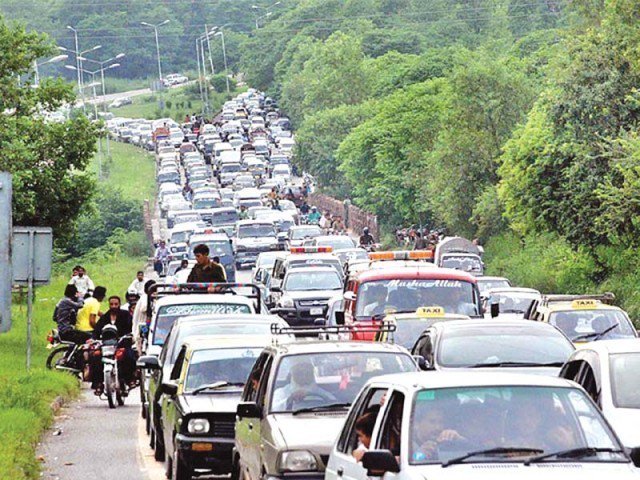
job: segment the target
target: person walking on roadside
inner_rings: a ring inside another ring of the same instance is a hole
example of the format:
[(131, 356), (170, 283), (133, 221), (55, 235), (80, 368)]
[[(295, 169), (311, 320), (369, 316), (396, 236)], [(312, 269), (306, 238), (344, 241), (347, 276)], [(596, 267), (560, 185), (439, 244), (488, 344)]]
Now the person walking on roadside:
[(144, 292), (144, 286), (146, 281), (144, 277), (144, 271), (138, 271), (136, 277), (132, 282), (128, 288), (126, 292), (135, 292), (139, 295), (142, 295)]
[(188, 276), (187, 283), (224, 283), (226, 280), (226, 276), (223, 267), (209, 258), (210, 251), (208, 246), (204, 244), (200, 244), (195, 247), (193, 251), (196, 259), (196, 263)]
[(76, 330), (84, 333), (90, 335), (92, 334), (99, 319), (102, 314), (100, 311), (101, 303), (104, 299), (106, 295), (106, 288), (98, 285), (93, 292), (93, 296), (85, 300), (84, 304), (78, 313), (76, 325)]
[(86, 298), (87, 294), (91, 294), (95, 288), (93, 282), (87, 274), (85, 269), (81, 265), (76, 267), (77, 274), (70, 279), (69, 284), (76, 286), (80, 296)]
[(78, 298), (78, 292), (75, 285), (67, 285), (64, 292), (64, 296), (57, 304), (54, 311), (54, 321), (56, 322), (59, 336), (61, 340), (73, 342), (78, 344), (82, 344), (91, 337), (91, 334), (76, 330), (77, 316), (78, 312), (83, 304), (83, 300)]

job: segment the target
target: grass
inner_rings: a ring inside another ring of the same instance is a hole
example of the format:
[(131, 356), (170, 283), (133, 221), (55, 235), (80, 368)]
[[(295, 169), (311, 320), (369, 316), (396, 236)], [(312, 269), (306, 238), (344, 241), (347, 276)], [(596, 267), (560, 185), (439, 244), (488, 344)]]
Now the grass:
[[(155, 161), (153, 155), (136, 146), (110, 141), (110, 147), (112, 159), (110, 161), (106, 159), (106, 145), (103, 139), (103, 149), (104, 157), (102, 178), (99, 182), (99, 188), (105, 188), (115, 187), (121, 190), (126, 199), (143, 201), (147, 199), (153, 199), (155, 190)], [(97, 153), (92, 160), (90, 167), (97, 177), (99, 161)]]
[[(77, 395), (79, 388), (78, 382), (68, 374), (46, 370), (45, 361), (49, 353), (46, 347), (46, 336), (54, 325), (51, 318), (53, 310), (68, 280), (74, 262), (63, 265), (58, 265), (50, 285), (37, 288), (34, 309), (32, 336), (32, 368), (28, 373), (25, 366), (26, 324), (26, 305), (14, 305), (12, 312), (13, 327), (11, 331), (0, 336), (0, 416), (0, 480), (31, 480), (39, 477), (39, 465), (35, 456), (35, 449), (41, 434), (52, 422), (53, 416), (50, 406), (53, 400), (59, 396), (70, 399)], [(143, 265), (144, 259), (115, 256), (103, 258), (98, 262), (85, 265), (94, 281), (107, 287), (109, 294), (123, 294), (138, 269)]]
[(107, 94), (117, 93), (149, 88), (154, 80), (153, 78), (137, 79), (125, 79), (121, 78), (105, 77), (105, 89)]

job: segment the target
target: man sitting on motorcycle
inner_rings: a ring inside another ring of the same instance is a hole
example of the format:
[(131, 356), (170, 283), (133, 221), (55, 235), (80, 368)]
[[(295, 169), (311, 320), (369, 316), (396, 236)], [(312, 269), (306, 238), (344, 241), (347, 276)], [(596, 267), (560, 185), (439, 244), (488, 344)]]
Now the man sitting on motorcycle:
[(312, 205), (311, 210), (311, 211), (308, 216), (308, 223), (311, 224), (318, 224), (321, 218), (321, 216), (320, 212), (318, 212), (316, 207)]
[[(109, 309), (100, 319), (96, 325), (94, 332), (94, 339), (100, 339), (104, 327), (108, 325), (114, 325), (117, 329), (119, 338), (132, 333), (132, 318), (130, 313), (126, 310), (121, 309), (121, 299), (117, 296), (111, 296), (109, 299)], [(119, 365), (119, 371), (126, 383), (130, 385), (135, 384), (135, 354), (132, 348), (132, 341), (123, 346), (126, 350), (126, 355)], [(101, 358), (99, 357), (91, 356), (91, 367), (92, 387), (98, 396), (102, 393), (103, 383), (104, 379)]]
[(361, 235), (359, 239), (359, 243), (360, 247), (367, 249), (374, 245), (375, 241), (374, 237), (370, 234), (368, 226), (363, 229), (363, 234)]
[(57, 323), (58, 333), (61, 340), (81, 344), (91, 337), (90, 333), (81, 332), (75, 329), (78, 310), (82, 307), (83, 303), (82, 299), (78, 299), (78, 291), (76, 286), (72, 284), (68, 284), (65, 288), (64, 296), (57, 304), (54, 311), (54, 321)]
[(164, 269), (164, 264), (168, 262), (170, 255), (170, 251), (166, 245), (166, 242), (163, 240), (161, 240), (156, 250), (154, 257), (155, 258), (154, 265), (154, 269), (158, 275), (161, 275)]

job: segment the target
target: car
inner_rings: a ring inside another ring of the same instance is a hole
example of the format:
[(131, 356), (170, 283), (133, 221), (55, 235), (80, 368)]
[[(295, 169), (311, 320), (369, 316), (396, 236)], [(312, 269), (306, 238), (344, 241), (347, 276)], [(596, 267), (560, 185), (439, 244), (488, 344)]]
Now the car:
[(325, 235), (319, 236), (313, 238), (309, 243), (310, 246), (330, 247), (334, 250), (351, 249), (356, 247), (355, 241), (351, 237), (347, 235)]
[[(417, 369), (415, 362), (404, 348), (390, 344), (342, 341), (307, 341), (287, 344), (269, 345), (259, 356), (250, 375), (255, 381), (246, 383), (236, 414), (236, 436), (231, 479), (259, 480), (267, 478), (275, 480), (296, 479), (323, 479), (326, 462), (332, 445), (343, 423), (349, 406), (368, 379), (384, 373), (412, 372)], [(281, 333), (291, 333), (285, 329)]]
[(287, 240), (287, 248), (294, 247), (298, 247), (302, 246), (305, 241), (323, 235), (323, 231), (319, 226), (315, 225), (300, 225), (298, 226), (294, 226), (289, 230)]
[(254, 266), (258, 255), (263, 252), (277, 249), (278, 245), (277, 230), (272, 222), (266, 222), (255, 220), (242, 220), (237, 222), (237, 228), (233, 243), (235, 254), (236, 268), (239, 269)]
[[(607, 477), (618, 479), (637, 478), (632, 457), (639, 466), (638, 451), (626, 452), (596, 406), (580, 387), (564, 379), (526, 375), (458, 372), (433, 372), (427, 375), (423, 373), (408, 373), (376, 377), (366, 384), (355, 401), (331, 451), (325, 475), (325, 480), (368, 480), (371, 476), (387, 479), (508, 479), (563, 480)], [(367, 445), (361, 446), (356, 425), (369, 424)], [(310, 459), (299, 467), (300, 473), (312, 471), (313, 463)]]
[(631, 448), (640, 445), (640, 432), (637, 427), (640, 416), (640, 392), (638, 388), (638, 377), (640, 370), (640, 342), (636, 339), (621, 339), (619, 340), (603, 340), (580, 345), (567, 361), (559, 376), (580, 384), (601, 410), (626, 447)]
[(234, 207), (222, 207), (220, 208), (212, 209), (210, 213), (209, 220), (212, 227), (217, 228), (222, 228), (226, 232), (229, 237), (232, 237), (237, 222), (239, 218), (238, 213)]
[(344, 249), (334, 249), (333, 252), (341, 261), (345, 266), (351, 262), (363, 260), (368, 261), (369, 257), (368, 252), (362, 248), (346, 248)]
[(620, 308), (611, 304), (615, 298), (611, 292), (599, 295), (543, 295), (540, 300), (535, 300), (525, 314), (526, 319), (549, 323), (560, 330), (575, 343), (582, 343), (604, 339), (637, 338), (638, 334), (626, 312)]
[(523, 320), (486, 320), (468, 319), (445, 322), (436, 322), (420, 335), (411, 350), (413, 354), (420, 358), (421, 367), (425, 370), (436, 370), (440, 371), (463, 370), (475, 371), (488, 370), (495, 371), (506, 370), (532, 374), (557, 376), (561, 368), (574, 350), (572, 343), (559, 331), (553, 327), (542, 323)]
[(286, 320), (291, 326), (305, 326), (314, 325), (316, 320), (321, 320), (323, 324), (327, 313), (329, 299), (342, 290), (343, 285), (341, 277), (332, 266), (314, 266), (310, 267), (294, 268), (288, 270), (282, 282), (280, 287), (272, 287), (271, 292), (280, 294), (275, 307), (271, 312), (276, 313)]
[(166, 448), (166, 468), (174, 480), (192, 480), (196, 470), (218, 475), (223, 475), (231, 472), (235, 414), (242, 390), (256, 359), (262, 350), (271, 341), (268, 335), (251, 336), (241, 335), (234, 337), (216, 337), (188, 340), (183, 344), (168, 379), (161, 384), (162, 395), (161, 399), (162, 431)]
[(375, 333), (374, 341), (391, 342), (398, 344), (410, 350), (425, 331), (437, 322), (444, 322), (458, 320), (469, 320), (467, 316), (446, 313), (443, 308), (435, 306), (418, 308), (414, 313), (402, 313), (398, 314), (390, 313), (382, 320), (383, 324), (392, 324), (396, 328), (392, 331), (383, 329)]
[(485, 311), (485, 315), (492, 317), (496, 317), (500, 316), (501, 319), (511, 318), (518, 319), (522, 319), (529, 308), (534, 301), (540, 299), (541, 295), (539, 291), (531, 288), (510, 287), (506, 288), (498, 288), (485, 291), (483, 298), (483, 307)]
[(264, 284), (266, 274), (270, 274), (277, 259), (286, 257), (286, 252), (280, 251), (261, 252), (256, 259), (256, 263), (252, 271), (252, 278), (254, 283), (260, 284)]

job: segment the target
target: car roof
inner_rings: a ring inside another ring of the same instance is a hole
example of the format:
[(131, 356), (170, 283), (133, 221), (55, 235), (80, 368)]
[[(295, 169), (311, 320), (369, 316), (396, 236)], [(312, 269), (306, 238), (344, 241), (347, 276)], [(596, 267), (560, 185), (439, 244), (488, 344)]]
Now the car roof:
[(337, 238), (346, 238), (352, 241), (353, 241), (352, 237), (348, 235), (323, 235), (315, 237), (316, 242), (317, 241), (330, 240)]
[(458, 372), (452, 371), (442, 372), (434, 371), (432, 372), (411, 372), (379, 376), (367, 382), (377, 384), (382, 383), (393, 385), (402, 386), (410, 390), (464, 387), (490, 387), (513, 386), (552, 387), (577, 388), (571, 381), (557, 377), (537, 375), (494, 372)]
[(483, 328), (489, 333), (494, 329), (507, 327), (522, 330), (529, 330), (533, 329), (544, 330), (550, 330), (562, 335), (560, 331), (552, 325), (545, 322), (537, 322), (529, 320), (513, 319), (503, 320), (499, 319), (475, 319), (454, 321), (438, 324), (434, 324), (434, 328), (442, 330), (450, 330), (472, 328)]
[(339, 261), (338, 257), (332, 253), (326, 253), (287, 253), (283, 260), (288, 262), (290, 261), (311, 259), (324, 260)]
[(246, 219), (248, 220), (241, 220), (237, 222), (238, 227), (239, 226), (252, 225), (266, 225), (273, 226), (273, 223), (268, 221)]
[(291, 273), (295, 273), (297, 274), (307, 272), (311, 273), (322, 272), (331, 272), (337, 275), (336, 269), (333, 266), (319, 265), (317, 266), (308, 266), (292, 268), (287, 271), (287, 275)]
[(640, 341), (636, 338), (626, 338), (628, 339), (605, 340), (601, 340), (577, 345), (577, 350), (590, 350), (595, 351), (601, 355), (621, 353), (640, 353)]
[[(205, 233), (199, 233), (191, 236), (190, 243), (197, 243), (197, 241), (223, 241), (228, 242), (229, 240), (228, 235), (221, 233), (213, 233), (209, 234)], [(213, 228), (215, 227), (210, 227)]]
[(497, 276), (480, 276), (482, 277), (478, 277), (478, 282), (489, 281), (505, 281), (510, 283), (509, 279), (505, 277)]
[(273, 345), (268, 348), (281, 355), (300, 354), (328, 353), (363, 352), (375, 352), (384, 353), (384, 352), (409, 355), (408, 351), (403, 347), (394, 344), (379, 342), (345, 341), (322, 341), (310, 340), (301, 342)]
[(461, 280), (470, 283), (476, 283), (476, 278), (468, 273), (453, 269), (443, 268), (438, 267), (432, 268), (423, 268), (411, 266), (397, 268), (383, 268), (371, 270), (366, 270), (357, 274), (358, 280), (362, 283), (370, 281), (381, 280), (408, 279), (406, 280), (421, 279)]
[(516, 287), (501, 287), (499, 288), (495, 288), (487, 290), (487, 293), (491, 294), (494, 293), (528, 293), (541, 295), (540, 291), (532, 288)]
[(177, 323), (181, 324), (186, 323), (190, 324), (195, 323), (206, 323), (212, 320), (221, 324), (236, 324), (241, 322), (244, 323), (260, 324), (271, 323), (286, 323), (282, 318), (276, 315), (258, 314), (202, 314), (200, 315), (196, 315), (181, 317), (178, 319)]
[(204, 293), (202, 294), (188, 294), (168, 295), (160, 297), (156, 302), (156, 308), (169, 305), (180, 305), (198, 303), (212, 303), (210, 304), (223, 303), (253, 305), (253, 299), (239, 295), (212, 293)]
[(271, 336), (261, 335), (229, 335), (227, 336), (215, 335), (209, 336), (196, 336), (187, 338), (183, 345), (186, 345), (188, 349), (193, 351), (232, 348), (263, 348), (272, 342)]

